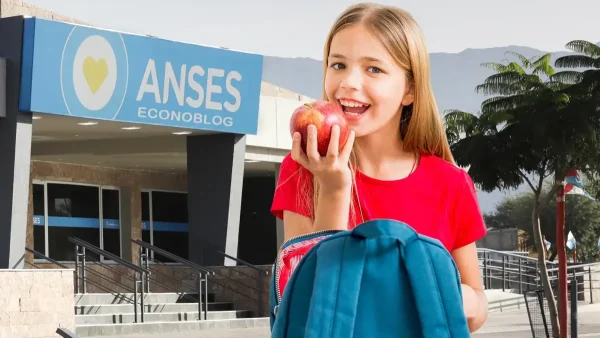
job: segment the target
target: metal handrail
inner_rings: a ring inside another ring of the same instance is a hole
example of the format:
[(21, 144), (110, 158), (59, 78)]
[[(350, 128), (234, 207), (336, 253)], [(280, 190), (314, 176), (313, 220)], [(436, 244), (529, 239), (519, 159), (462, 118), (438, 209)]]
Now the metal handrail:
[[(151, 251), (197, 271), (198, 273), (197, 281), (198, 303), (198, 319), (202, 321), (202, 312), (204, 312), (204, 320), (208, 320), (208, 275), (215, 275), (215, 272), (190, 261), (147, 243), (136, 239), (131, 239), (131, 242), (137, 244), (140, 248), (139, 266), (142, 266), (145, 258), (146, 267), (149, 271), (149, 260), (150, 258), (149, 251)], [(144, 280), (148, 291), (150, 287), (150, 281), (149, 274), (147, 274)], [(203, 295), (205, 305), (203, 311), (202, 301)], [(202, 284), (204, 281), (204, 289), (203, 291)]]
[(130, 240), (136, 244), (140, 246), (151, 250), (157, 253), (174, 261), (197, 270), (203, 272), (214, 276), (215, 272), (208, 269), (190, 261), (175, 255), (164, 250), (142, 241), (134, 239)]
[[(574, 270), (572, 269), (587, 267), (600, 266), (600, 262), (597, 262), (593, 263), (589, 263), (573, 265), (567, 266), (567, 270)], [(551, 272), (557, 271), (560, 269), (558, 268), (552, 268), (554, 269), (549, 269), (546, 271)]]
[(37, 256), (48, 261), (48, 262), (56, 265), (64, 269), (70, 269), (70, 268), (49, 257), (45, 255), (27, 247), (25, 247), (25, 249), (26, 251), (31, 253), (35, 255), (33, 256)]
[[(520, 294), (529, 286), (539, 287), (541, 284), (539, 264), (537, 259), (513, 254), (509, 252), (505, 252), (488, 249), (478, 249), (479, 268), (483, 270), (483, 277), (487, 288), (491, 288), (492, 280), (501, 282), (503, 291), (508, 282), (508, 289), (511, 285), (518, 284)], [(596, 271), (592, 271), (592, 267), (600, 266), (600, 261), (595, 263), (575, 264), (567, 266), (568, 275), (567, 278), (572, 279), (576, 277), (588, 277), (583, 280), (582, 285), (589, 285), (588, 290), (577, 291), (577, 294), (582, 294), (587, 291), (589, 291), (590, 302), (594, 303), (593, 291), (599, 288), (593, 288), (593, 282), (598, 281), (591, 276), (600, 274), (600, 270)], [(559, 269), (555, 266), (559, 263), (546, 261), (547, 265), (551, 265), (547, 269), (549, 280), (554, 284), (558, 279), (557, 273)], [(494, 254), (494, 253), (502, 257), (502, 259), (492, 259), (488, 258), (488, 254)], [(577, 273), (576, 269), (583, 269)]]
[[(148, 270), (124, 260), (117, 256), (92, 244), (77, 238), (69, 237), (68, 239), (70, 242), (75, 244), (75, 279), (79, 282), (79, 270), (80, 256), (82, 260), (81, 263), (82, 283), (83, 293), (87, 293), (87, 288), (86, 249), (103, 257), (106, 257), (122, 266), (134, 271), (134, 298), (133, 302), (134, 310), (135, 322), (138, 323), (138, 283), (141, 283), (140, 300), (140, 306), (141, 322), (144, 322), (144, 281), (150, 270)], [(79, 283), (76, 284), (76, 293), (79, 293)]]
[(149, 273), (148, 270), (131, 263), (119, 257), (92, 244), (84, 241), (78, 238), (69, 237), (68, 240), (73, 243), (86, 248), (86, 249), (91, 251), (101, 256), (107, 257), (117, 263), (135, 271), (141, 273)]
[(238, 263), (242, 264), (251, 268), (257, 271), (261, 272), (264, 270), (257, 267), (256, 266), (242, 260), (231, 256), (225, 253), (218, 250), (214, 250), (218, 253), (229, 259), (230, 259)]
[[(525, 260), (531, 261), (538, 262), (538, 259), (536, 258), (525, 256), (515, 254), (504, 251), (500, 251), (496, 250), (482, 248), (477, 250), (478, 253), (484, 253), (488, 252), (495, 253), (502, 255), (507, 256), (518, 258)], [(546, 264), (551, 264), (555, 265), (558, 263), (550, 261), (546, 261)]]
[[(231, 256), (215, 248), (211, 243), (204, 241), (200, 243), (203, 247), (203, 250), (207, 248), (212, 250), (215, 252), (220, 254), (227, 258), (234, 260), (236, 262), (249, 267), (257, 272), (256, 285), (257, 283), (256, 289), (258, 296), (258, 310), (261, 316), (263, 312), (263, 271), (267, 276), (270, 271), (266, 271), (255, 266), (240, 259)], [(247, 287), (251, 287), (244, 283), (240, 283)], [(254, 277), (244, 274), (248, 277), (252, 278)]]

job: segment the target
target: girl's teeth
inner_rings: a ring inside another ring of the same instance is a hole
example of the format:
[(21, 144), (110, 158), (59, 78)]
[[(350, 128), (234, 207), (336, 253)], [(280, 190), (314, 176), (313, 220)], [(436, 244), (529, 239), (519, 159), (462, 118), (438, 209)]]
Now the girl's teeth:
[(342, 101), (340, 101), (343, 106), (352, 107), (361, 107), (366, 105), (359, 103), (357, 103), (357, 102), (341, 100)]

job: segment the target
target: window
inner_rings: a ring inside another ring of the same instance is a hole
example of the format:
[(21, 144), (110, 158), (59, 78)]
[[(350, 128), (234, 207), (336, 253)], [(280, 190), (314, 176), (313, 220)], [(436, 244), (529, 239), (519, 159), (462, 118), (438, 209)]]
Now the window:
[[(187, 194), (179, 192), (153, 191), (142, 191), (142, 240), (185, 259), (188, 259), (188, 221)], [(165, 257), (155, 255), (155, 259), (162, 262), (171, 262)]]
[[(99, 188), (93, 186), (47, 183), (48, 195), (48, 233), (49, 257), (59, 261), (75, 261), (75, 256), (74, 245), (67, 239), (70, 237), (75, 237), (99, 247), (100, 245), (100, 226), (99, 219), (100, 215), (99, 204)], [(100, 258), (95, 254), (87, 252), (91, 257)]]
[[(69, 237), (78, 238), (91, 244), (106, 250), (120, 257), (121, 253), (120, 222), (120, 191), (114, 188), (77, 184), (70, 184), (55, 182), (35, 183), (33, 188), (34, 212), (34, 249), (57, 261), (75, 261), (75, 245), (69, 241)], [(87, 254), (95, 259), (100, 259), (98, 255), (88, 251)]]

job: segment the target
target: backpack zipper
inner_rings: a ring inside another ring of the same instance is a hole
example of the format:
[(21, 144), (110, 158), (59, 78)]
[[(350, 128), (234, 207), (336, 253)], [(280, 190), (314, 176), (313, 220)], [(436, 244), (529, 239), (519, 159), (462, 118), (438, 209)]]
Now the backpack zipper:
[[(277, 263), (281, 254), (283, 247), (287, 244), (291, 242), (299, 239), (311, 237), (320, 235), (328, 233), (336, 233), (344, 230), (321, 230), (319, 231), (313, 232), (305, 234), (292, 237), (282, 243), (280, 247), (276, 262)], [(277, 298), (277, 302), (276, 309), (281, 301), (279, 282), (279, 273), (280, 269), (275, 268), (275, 286)]]

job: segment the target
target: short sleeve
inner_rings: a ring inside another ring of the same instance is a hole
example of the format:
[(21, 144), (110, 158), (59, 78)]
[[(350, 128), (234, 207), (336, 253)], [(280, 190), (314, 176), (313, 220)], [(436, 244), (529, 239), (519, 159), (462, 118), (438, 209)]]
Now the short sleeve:
[(283, 211), (285, 210), (294, 212), (307, 217), (311, 216), (312, 187), (312, 176), (310, 172), (291, 158), (289, 154), (283, 160), (281, 164), (270, 213), (283, 220)]
[(461, 170), (463, 175), (458, 189), (459, 193), (456, 200), (454, 213), (456, 234), (453, 249), (457, 249), (472, 243), (482, 238), (486, 235), (487, 231), (480, 208), (474, 184), (471, 178), (467, 172)]

